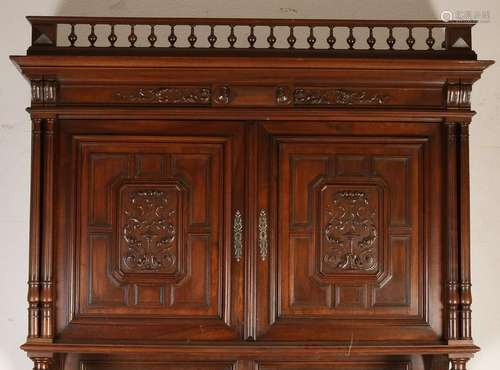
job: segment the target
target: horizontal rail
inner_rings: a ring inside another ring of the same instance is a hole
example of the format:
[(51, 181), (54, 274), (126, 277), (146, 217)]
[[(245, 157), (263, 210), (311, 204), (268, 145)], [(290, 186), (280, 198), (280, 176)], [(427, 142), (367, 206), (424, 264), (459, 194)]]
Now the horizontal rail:
[(326, 26), (334, 24), (340, 26), (381, 26), (379, 27), (399, 26), (403, 27), (410, 26), (418, 26), (422, 27), (432, 26), (436, 27), (443, 26), (466, 26), (473, 27), (478, 21), (455, 21), (427, 20), (360, 20), (338, 19), (285, 19), (263, 18), (259, 19), (245, 18), (167, 18), (141, 17), (89, 17), (67, 16), (27, 16), (28, 21), (33, 24), (38, 23), (46, 23), (61, 24), (65, 23), (92, 24), (138, 24), (148, 25), (152, 24), (161, 25), (179, 24), (196, 25), (226, 25), (230, 24), (239, 25), (281, 25), (286, 26), (291, 25), (300, 26)]
[[(373, 51), (378, 58), (383, 50), (389, 56), (396, 55), (407, 58), (409, 53), (416, 57), (432, 57), (432, 52), (440, 52), (435, 54), (436, 58), (453, 58), (476, 59), (471, 44), (471, 29), (476, 21), (398, 20), (359, 20), (293, 19), (197, 18), (127, 18), (105, 17), (45, 17), (33, 16), (27, 18), (32, 26), (32, 42), (28, 54), (64, 54), (68, 48), (74, 49), (76, 53), (99, 55), (114, 54), (108, 49), (159, 49), (167, 54), (172, 49), (197, 49), (201, 52), (227, 49), (246, 50), (258, 50), (289, 49), (288, 54), (292, 54), (296, 50), (330, 50), (329, 56), (340, 56), (342, 50), (357, 51), (364, 57), (367, 51)], [(135, 50), (131, 54), (141, 54)]]

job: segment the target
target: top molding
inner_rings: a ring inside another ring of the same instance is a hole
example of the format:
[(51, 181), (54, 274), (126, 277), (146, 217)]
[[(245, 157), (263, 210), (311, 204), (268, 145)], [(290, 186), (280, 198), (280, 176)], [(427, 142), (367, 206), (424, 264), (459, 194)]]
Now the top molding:
[(203, 18), (121, 18), (99, 17), (27, 17), (32, 26), (32, 41), (27, 53), (31, 55), (91, 55), (95, 56), (118, 55), (190, 55), (223, 56), (229, 55), (244, 56), (270, 56), (392, 58), (457, 59), (476, 60), (477, 56), (472, 49), (471, 29), (476, 22), (470, 21), (453, 22), (412, 20), (346, 20)]

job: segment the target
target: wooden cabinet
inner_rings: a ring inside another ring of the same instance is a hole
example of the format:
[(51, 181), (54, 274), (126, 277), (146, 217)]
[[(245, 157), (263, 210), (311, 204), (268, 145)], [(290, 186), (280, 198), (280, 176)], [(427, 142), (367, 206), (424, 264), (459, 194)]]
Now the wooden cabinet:
[[(462, 370), (478, 348), (472, 343), (469, 228), (468, 143), (471, 87), (491, 61), (478, 61), (470, 45), (471, 23), (272, 20), (63, 18), (30, 17), (34, 38), (26, 56), (12, 58), (31, 83), (33, 137), (28, 340), (22, 347), (34, 361), (34, 370), (181, 370), (446, 370)], [(228, 47), (218, 45), (222, 36), (215, 30), (226, 27)], [(375, 39), (374, 28), (388, 31), (387, 40)], [(338, 28), (349, 29), (343, 47)], [(366, 48), (361, 45), (360, 31), (367, 31)], [(410, 31), (404, 38), (394, 30), (402, 27)], [(411, 33), (422, 28), (427, 29), (425, 38)], [(397, 38), (409, 48), (393, 48)], [(187, 35), (179, 30), (187, 24)]]

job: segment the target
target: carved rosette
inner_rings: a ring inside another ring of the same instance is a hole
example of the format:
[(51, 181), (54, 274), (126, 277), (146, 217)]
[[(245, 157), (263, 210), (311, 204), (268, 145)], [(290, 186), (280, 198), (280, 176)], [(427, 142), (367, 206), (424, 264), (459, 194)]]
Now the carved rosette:
[(175, 210), (169, 207), (167, 195), (164, 191), (151, 189), (131, 192), (129, 207), (124, 209), (125, 217), (125, 223), (122, 230), (122, 236), (128, 248), (123, 258), (123, 262), (128, 269), (134, 272), (172, 272), (176, 266), (176, 258), (173, 244), (177, 233), (173, 218)]
[(141, 88), (133, 93), (116, 92), (114, 95), (115, 98), (128, 102), (139, 103), (147, 103), (181, 105), (209, 105), (211, 100), (211, 89), (207, 87), (162, 87), (158, 88)]
[(367, 91), (356, 91), (334, 88), (296, 88), (294, 91), (293, 98), (294, 104), (301, 105), (381, 105), (385, 104), (390, 100), (390, 96), (377, 93), (371, 93)]
[(376, 241), (378, 236), (378, 232), (376, 226), (376, 212), (369, 203), (368, 196), (365, 192), (359, 191), (342, 191), (335, 193), (333, 200), (328, 209), (328, 220), (324, 232), (324, 236), (327, 243), (326, 253), (323, 257), (323, 262), (330, 270), (337, 271), (351, 270), (368, 271), (374, 271), (377, 267), (377, 254)]

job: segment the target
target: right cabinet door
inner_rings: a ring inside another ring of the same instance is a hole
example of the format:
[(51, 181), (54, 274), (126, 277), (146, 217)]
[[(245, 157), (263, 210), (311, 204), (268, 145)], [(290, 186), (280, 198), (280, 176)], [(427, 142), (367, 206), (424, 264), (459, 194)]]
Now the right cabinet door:
[(440, 143), (441, 137), (439, 124), (379, 123), (318, 123), (310, 122), (280, 123), (267, 122), (260, 125), (259, 144), (259, 206), (269, 212), (269, 258), (260, 260), (257, 269), (258, 305), (258, 338), (265, 340), (337, 340), (366, 341), (381, 340), (438, 341), (442, 334), (441, 205), (442, 188)]

